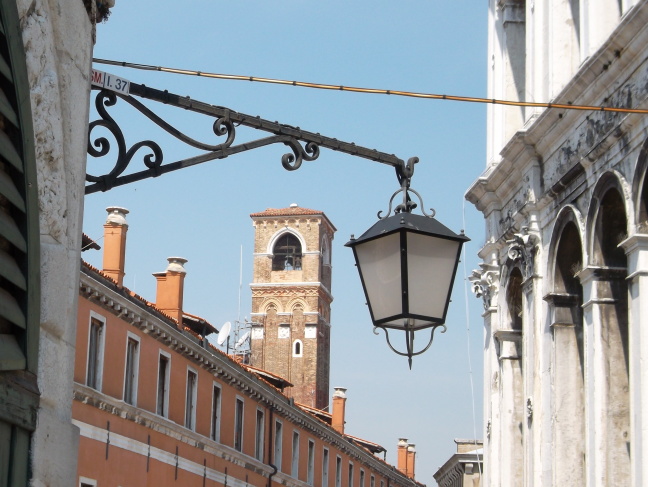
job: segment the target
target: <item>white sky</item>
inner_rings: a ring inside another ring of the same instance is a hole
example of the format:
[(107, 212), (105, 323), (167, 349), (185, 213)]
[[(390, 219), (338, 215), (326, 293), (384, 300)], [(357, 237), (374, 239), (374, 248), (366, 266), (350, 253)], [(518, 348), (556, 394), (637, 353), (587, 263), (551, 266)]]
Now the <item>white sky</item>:
[[(434, 486), (433, 474), (454, 452), (454, 438), (474, 438), (468, 348), (470, 344), (475, 389), (477, 436), (482, 436), (482, 363), (483, 337), (481, 301), (464, 289), (464, 266), (460, 264), (445, 334), (438, 334), (428, 353), (415, 358), (410, 372), (406, 359), (390, 352), (382, 335), (374, 336), (351, 251), (343, 247), (352, 233), (359, 235), (376, 221), (376, 212), (387, 209), (389, 197), (399, 187), (391, 167), (322, 149), (319, 159), (292, 173), (283, 170), (280, 160), (287, 147), (272, 146), (86, 197), (84, 232), (100, 240), (107, 205), (123, 206), (130, 210), (125, 285), (152, 301), (156, 298), (154, 272), (164, 270), (167, 256), (186, 257), (185, 309), (219, 326), (238, 317), (239, 255), (243, 247), (243, 281), (240, 317), (249, 316), (253, 229), (248, 214), (292, 204), (324, 211), (338, 229), (332, 250), (333, 274), (331, 385), (347, 387), (347, 433), (381, 444), (388, 449), (387, 461), (395, 466), (397, 438), (406, 436), (417, 448), (417, 480)], [(264, 0), (163, 2), (148, 0), (118, 1), (108, 22), (98, 26), (94, 57), (223, 73), (399, 90), (484, 97), (486, 87), (486, 2), (418, 0), (396, 2)], [(99, 69), (143, 84), (390, 153), (403, 158), (420, 157), (411, 186), (422, 194), (426, 207), (437, 210), (437, 219), (458, 233), (463, 227), (472, 241), (467, 244), (466, 273), (477, 267), (477, 252), (483, 243), (483, 219), (462, 196), (485, 167), (485, 107), (480, 105), (328, 91), (246, 82), (213, 80), (95, 65)], [(129, 146), (150, 137), (160, 143), (168, 163), (196, 153), (164, 135), (142, 116), (126, 109), (118, 118)], [(149, 107), (194, 138), (212, 142), (210, 120), (189, 117), (185, 111), (149, 103)], [(101, 268), (101, 254), (95, 251), (83, 254), (90, 263)], [(240, 130), (236, 142), (267, 136)], [(89, 161), (89, 172), (98, 172), (97, 163)]]

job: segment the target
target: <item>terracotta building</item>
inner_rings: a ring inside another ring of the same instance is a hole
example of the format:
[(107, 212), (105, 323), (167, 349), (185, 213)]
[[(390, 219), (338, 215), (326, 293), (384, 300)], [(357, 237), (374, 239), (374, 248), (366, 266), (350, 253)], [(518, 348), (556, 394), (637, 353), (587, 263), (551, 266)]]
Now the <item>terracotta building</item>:
[[(205, 338), (216, 329), (204, 319), (187, 313), (182, 307), (186, 259), (171, 257), (165, 271), (154, 274), (158, 282), (156, 303), (149, 302), (123, 286), (127, 225), (125, 209), (111, 207), (104, 229), (104, 268), (100, 270), (86, 264), (82, 265), (79, 292), (77, 339), (74, 378), (73, 424), (80, 429), (78, 472), (78, 487), (128, 486), (270, 486), (400, 487), (421, 485), (413, 480), (413, 455), (405, 458), (410, 462), (393, 468), (378, 456), (385, 451), (380, 445), (345, 434), (345, 389), (337, 388), (331, 413), (295, 402), (287, 393), (291, 383), (273, 372), (245, 364), (211, 346)], [(92, 241), (83, 246), (92, 249)]]
[(298, 207), (294, 204), (288, 208), (267, 210), (251, 215), (255, 230), (254, 258), (252, 292), (251, 364), (284, 377), (294, 385), (286, 393), (300, 403), (321, 409), (328, 405), (330, 354), (330, 305), (333, 299), (331, 292), (331, 243), (336, 229), (322, 212)]

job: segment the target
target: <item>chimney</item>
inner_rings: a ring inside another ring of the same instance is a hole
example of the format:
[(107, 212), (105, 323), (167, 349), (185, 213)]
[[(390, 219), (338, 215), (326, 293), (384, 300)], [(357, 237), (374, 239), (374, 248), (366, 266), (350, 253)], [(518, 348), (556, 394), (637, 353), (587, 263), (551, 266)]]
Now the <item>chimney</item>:
[(415, 444), (409, 444), (407, 448), (407, 471), (406, 475), (413, 480), (415, 476), (415, 459), (416, 455)]
[(169, 257), (167, 269), (163, 272), (153, 274), (157, 281), (156, 307), (173, 317), (181, 324), (183, 312), (183, 294), (184, 280), (186, 273), (184, 265), (188, 260), (180, 257)]
[(342, 434), (344, 434), (345, 416), (345, 411), (346, 395), (345, 393), (347, 389), (342, 387), (334, 387), (335, 391), (333, 395), (333, 401), (332, 424), (333, 429)]
[(408, 444), (406, 438), (400, 438), (398, 443), (397, 452), (397, 469), (405, 475), (408, 475), (408, 469), (407, 471), (408, 461)]
[(119, 286), (123, 285), (125, 262), (126, 238), (128, 227), (126, 216), (129, 212), (127, 209), (114, 206), (106, 208), (108, 215), (107, 219), (104, 225), (104, 242), (103, 265), (103, 272), (116, 281)]

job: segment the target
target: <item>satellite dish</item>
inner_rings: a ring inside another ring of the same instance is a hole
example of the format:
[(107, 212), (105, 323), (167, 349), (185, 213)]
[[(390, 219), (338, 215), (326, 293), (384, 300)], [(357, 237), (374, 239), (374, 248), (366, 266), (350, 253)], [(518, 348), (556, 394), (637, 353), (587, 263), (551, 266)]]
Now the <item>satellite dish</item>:
[(234, 347), (234, 349), (236, 349), (243, 345), (250, 335), (250, 331), (247, 331), (236, 343)]
[(230, 322), (226, 322), (222, 327), (219, 333), (218, 334), (217, 343), (218, 345), (222, 345), (227, 339), (231, 331), (231, 324)]

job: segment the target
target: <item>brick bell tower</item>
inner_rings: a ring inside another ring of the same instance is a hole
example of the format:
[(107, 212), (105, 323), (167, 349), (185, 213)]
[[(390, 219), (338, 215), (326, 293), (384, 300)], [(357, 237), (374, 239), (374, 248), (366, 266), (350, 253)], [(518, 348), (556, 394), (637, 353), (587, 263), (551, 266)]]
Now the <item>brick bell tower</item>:
[(298, 403), (321, 409), (328, 406), (330, 357), (330, 305), (333, 299), (331, 292), (331, 244), (336, 229), (323, 212), (299, 207), (294, 203), (287, 208), (271, 209), (251, 215), (255, 229), (255, 239), (252, 292), (252, 318), (253, 324), (251, 336), (251, 365), (279, 375), (292, 383), (293, 387), (286, 389), (286, 393)]

